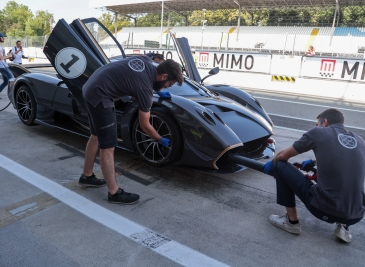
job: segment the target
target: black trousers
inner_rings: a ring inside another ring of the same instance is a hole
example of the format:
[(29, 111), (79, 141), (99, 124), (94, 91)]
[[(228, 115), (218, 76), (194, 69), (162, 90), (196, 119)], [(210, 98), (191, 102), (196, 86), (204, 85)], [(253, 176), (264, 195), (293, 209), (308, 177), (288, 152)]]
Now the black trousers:
[(277, 204), (287, 207), (296, 207), (295, 195), (301, 200), (309, 211), (317, 218), (328, 223), (334, 223), (336, 222), (348, 225), (353, 225), (360, 221), (363, 218), (353, 219), (345, 219), (330, 215), (325, 212), (319, 210), (310, 204), (313, 198), (314, 197), (310, 191), (311, 187), (315, 184), (312, 181), (305, 177), (305, 175), (291, 164), (287, 162), (280, 161), (275, 164), (274, 171), (274, 175), (276, 179), (277, 191)]

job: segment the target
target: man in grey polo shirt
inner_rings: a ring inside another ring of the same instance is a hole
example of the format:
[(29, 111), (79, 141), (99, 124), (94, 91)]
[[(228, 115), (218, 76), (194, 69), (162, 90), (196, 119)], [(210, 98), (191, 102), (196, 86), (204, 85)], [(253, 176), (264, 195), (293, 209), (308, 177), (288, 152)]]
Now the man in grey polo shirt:
[[(276, 179), (277, 189), (277, 203), (286, 207), (286, 214), (282, 216), (272, 214), (268, 220), (274, 225), (290, 233), (299, 234), (301, 230), (301, 226), (298, 220), (295, 199), (296, 194), (310, 212), (317, 218), (329, 223), (337, 223), (333, 235), (346, 242), (351, 242), (352, 236), (348, 227), (357, 223), (364, 217), (365, 209), (364, 179), (365, 175), (365, 144), (363, 139), (357, 135), (347, 131), (344, 126), (344, 118), (342, 113), (335, 109), (328, 109), (317, 116), (317, 126), (306, 133), (290, 147), (279, 152), (272, 161), (267, 162), (263, 167), (263, 171), (269, 174), (273, 172)], [(302, 163), (302, 169), (304, 170), (317, 165), (317, 183), (314, 183), (305, 177), (303, 173), (287, 162), (290, 158), (313, 149), (317, 161), (307, 160)]]

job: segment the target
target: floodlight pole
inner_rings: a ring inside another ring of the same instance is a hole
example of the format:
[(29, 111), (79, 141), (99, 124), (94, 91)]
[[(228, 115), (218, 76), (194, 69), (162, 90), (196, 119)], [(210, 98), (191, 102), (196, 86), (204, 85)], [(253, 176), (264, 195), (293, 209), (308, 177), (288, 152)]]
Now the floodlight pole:
[(170, 26), (170, 9), (168, 9), (168, 15), (167, 28), (171, 27)]
[[(333, 22), (331, 30), (330, 41), (329, 45), (331, 46), (332, 42), (332, 40), (334, 32), (335, 23), (337, 12), (339, 12), (339, 7), (338, 0), (336, 0), (336, 4), (334, 16), (333, 18)], [(338, 20), (337, 22), (337, 27), (338, 25)]]
[(206, 9), (202, 9), (204, 13), (204, 17), (202, 21), (202, 34), (201, 45), (201, 49), (203, 49), (203, 36), (205, 28), (205, 22), (206, 24), (207, 20), (205, 20)]
[(234, 3), (238, 5), (239, 7), (238, 21), (237, 24), (237, 34), (236, 41), (239, 41), (239, 38), (240, 24), (241, 8), (240, 3), (236, 0), (234, 0)]
[(115, 37), (117, 40), (117, 33), (118, 19), (118, 12), (115, 12)]
[(160, 42), (160, 48), (162, 48), (162, 43), (163, 27), (163, 22), (164, 6), (164, 1), (162, 1), (162, 5), (161, 18), (161, 27)]

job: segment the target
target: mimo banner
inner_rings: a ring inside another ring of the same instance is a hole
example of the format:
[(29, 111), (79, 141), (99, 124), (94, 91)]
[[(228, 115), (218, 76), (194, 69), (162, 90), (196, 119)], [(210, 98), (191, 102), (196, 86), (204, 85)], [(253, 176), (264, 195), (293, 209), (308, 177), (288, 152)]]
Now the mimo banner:
[[(272, 55), (268, 53), (255, 53), (237, 52), (229, 53), (218, 51), (196, 51), (196, 64), (198, 68), (205, 68), (210, 69), (218, 66), (222, 70), (228, 70), (248, 72), (252, 72), (269, 74), (270, 72), (271, 59)], [(150, 52), (154, 52), (158, 53), (163, 54), (166, 59), (172, 59), (179, 62), (179, 58), (176, 51), (172, 50), (163, 50), (133, 49), (125, 49), (125, 54), (145, 54)]]
[(351, 59), (347, 58), (327, 57), (302, 57), (300, 77), (307, 77), (327, 79), (348, 81), (357, 82), (365, 82), (365, 59)]

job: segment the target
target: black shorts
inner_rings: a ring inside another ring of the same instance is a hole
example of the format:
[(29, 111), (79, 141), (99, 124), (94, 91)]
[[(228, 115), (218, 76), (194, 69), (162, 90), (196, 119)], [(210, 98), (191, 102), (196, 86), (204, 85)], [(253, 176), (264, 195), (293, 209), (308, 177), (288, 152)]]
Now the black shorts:
[(117, 136), (117, 124), (116, 119), (115, 108), (104, 108), (103, 104), (99, 103), (95, 108), (85, 100), (87, 106), (90, 129), (90, 134), (97, 136), (98, 140), (98, 144), (100, 149), (105, 149), (109, 148), (116, 147), (118, 143)]

